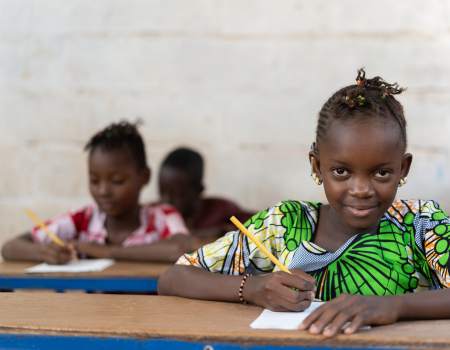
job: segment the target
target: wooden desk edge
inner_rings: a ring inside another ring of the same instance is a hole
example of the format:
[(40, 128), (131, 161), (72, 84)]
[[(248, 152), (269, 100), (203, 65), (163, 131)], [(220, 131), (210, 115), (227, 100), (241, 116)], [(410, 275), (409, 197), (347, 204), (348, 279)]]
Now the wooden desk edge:
[(22, 278), (60, 278), (58, 277), (83, 278), (112, 277), (148, 277), (157, 278), (173, 264), (163, 263), (140, 262), (124, 261), (117, 261), (111, 266), (102, 271), (83, 273), (27, 273), (24, 269), (37, 265), (39, 262), (27, 262), (5, 261), (0, 263), (0, 278), (7, 278), (17, 277)]
[(411, 342), (406, 339), (388, 342), (383, 340), (375, 342), (362, 339), (352, 339), (351, 337), (342, 335), (334, 338), (326, 338), (319, 336), (310, 336), (302, 339), (286, 338), (271, 338), (251, 336), (251, 331), (249, 337), (236, 336), (225, 334), (210, 335), (196, 334), (185, 335), (168, 332), (155, 332), (152, 334), (137, 332), (130, 333), (124, 332), (87, 332), (61, 329), (61, 330), (48, 329), (29, 327), (8, 327), (0, 326), (0, 336), (5, 334), (12, 335), (56, 336), (69, 337), (116, 338), (135, 340), (155, 340), (160, 339), (175, 340), (183, 342), (218, 343), (227, 343), (248, 346), (268, 345), (273, 346), (305, 346), (309, 347), (313, 346), (328, 347), (362, 347), (383, 348), (387, 347), (415, 349), (450, 349), (450, 344), (445, 342)]

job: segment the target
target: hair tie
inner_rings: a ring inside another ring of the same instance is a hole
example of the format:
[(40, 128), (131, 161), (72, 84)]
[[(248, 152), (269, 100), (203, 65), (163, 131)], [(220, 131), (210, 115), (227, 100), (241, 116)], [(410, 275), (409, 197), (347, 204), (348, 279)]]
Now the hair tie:
[(356, 99), (359, 106), (364, 106), (366, 101), (365, 97), (363, 95), (359, 94), (360, 95), (357, 95)]
[(358, 69), (356, 80), (356, 84), (357, 86), (362, 88), (366, 86), (365, 72), (364, 68), (359, 68), (361, 69)]

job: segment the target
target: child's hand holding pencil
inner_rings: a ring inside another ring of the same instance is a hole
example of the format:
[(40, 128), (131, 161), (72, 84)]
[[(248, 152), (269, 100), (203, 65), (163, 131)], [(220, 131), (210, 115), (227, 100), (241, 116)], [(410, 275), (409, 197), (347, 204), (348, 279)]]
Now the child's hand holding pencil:
[(76, 253), (72, 245), (66, 245), (62, 247), (53, 243), (47, 244), (37, 244), (38, 253), (40, 257), (40, 260), (49, 264), (54, 264), (56, 265), (65, 264), (75, 259), (76, 257)]
[(252, 276), (248, 278), (243, 291), (243, 296), (245, 300), (252, 303), (274, 311), (302, 311), (309, 307), (315, 296), (315, 279), (301, 270), (292, 270), (290, 274), (280, 271), (258, 276)]
[(316, 283), (315, 279), (307, 273), (297, 269), (290, 271), (262, 244), (242, 225), (237, 218), (233, 216), (229, 219), (245, 236), (257, 246), (259, 250), (267, 256), (281, 271), (271, 273), (259, 276), (251, 276), (246, 283), (243, 292), (244, 300), (264, 307), (273, 311), (302, 311), (309, 307), (315, 297)]
[(51, 240), (50, 244), (42, 244), (38, 245), (38, 255), (40, 256), (40, 260), (50, 264), (64, 264), (76, 259), (77, 255), (76, 251), (73, 245), (65, 242), (60, 239), (55, 233), (51, 231), (43, 221), (30, 209), (26, 209), (25, 211), (27, 215), (33, 223), (43, 231)]

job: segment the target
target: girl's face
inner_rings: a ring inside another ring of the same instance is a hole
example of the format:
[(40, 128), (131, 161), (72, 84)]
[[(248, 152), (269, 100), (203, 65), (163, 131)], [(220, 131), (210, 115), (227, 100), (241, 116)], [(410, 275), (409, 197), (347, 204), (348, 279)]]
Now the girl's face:
[(399, 128), (395, 121), (378, 118), (362, 118), (358, 122), (353, 119), (343, 121), (339, 120), (333, 121), (319, 147), (319, 154), (315, 156), (311, 154), (313, 169), (323, 181), (325, 193), (335, 218), (352, 233), (370, 230), (376, 228), (379, 220), (394, 200), (400, 179), (407, 176), (412, 159), (412, 155), (404, 153), (404, 147)]
[(187, 173), (169, 166), (162, 166), (160, 170), (159, 179), (159, 190), (161, 201), (173, 205), (183, 216), (187, 216), (191, 215), (196, 203), (197, 203), (200, 198), (202, 190), (199, 186), (194, 186), (192, 181)]
[(150, 174), (148, 169), (139, 169), (137, 166), (128, 149), (115, 149), (110, 151), (99, 148), (95, 148), (90, 153), (88, 162), (89, 172), (89, 186), (90, 192), (101, 211), (105, 212), (109, 216), (116, 217), (120, 217), (136, 209), (139, 204), (139, 196), (142, 189), (149, 181)]

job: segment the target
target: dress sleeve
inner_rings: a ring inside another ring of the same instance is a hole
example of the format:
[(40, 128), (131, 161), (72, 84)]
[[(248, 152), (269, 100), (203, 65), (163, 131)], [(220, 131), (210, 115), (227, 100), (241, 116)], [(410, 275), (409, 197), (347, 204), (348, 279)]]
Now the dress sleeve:
[(165, 239), (177, 234), (190, 234), (181, 215), (175, 208), (167, 205), (161, 205), (158, 211), (155, 220), (155, 224), (160, 234), (160, 239)]
[(421, 207), (419, 217), (422, 222), (420, 226), (423, 242), (423, 246), (427, 263), (434, 272), (438, 279), (441, 286), (446, 288), (450, 288), (450, 273), (449, 275), (450, 262), (449, 258), (450, 252), (450, 218), (439, 206), (435, 201), (426, 201)]
[[(243, 234), (237, 230), (228, 233), (214, 242), (206, 245), (191, 254), (185, 254), (178, 259), (177, 264), (195, 266), (213, 272), (231, 275), (241, 275), (245, 273), (259, 274), (274, 271), (274, 264)], [(278, 246), (281, 242), (285, 242), (282, 238), (283, 232), (279, 229), (279, 207), (275, 206), (267, 210), (262, 211), (252, 216), (244, 225), (273, 255), (277, 256), (282, 249)]]
[[(67, 213), (46, 221), (45, 223), (50, 231), (54, 233), (60, 238), (64, 241), (68, 241), (76, 239), (78, 235), (78, 230), (77, 226), (78, 222), (83, 218), (87, 217), (89, 211), (88, 208), (83, 208), (77, 211)], [(51, 240), (46, 233), (42, 229), (38, 227), (34, 227), (31, 231), (33, 241), (37, 243), (49, 244)]]

